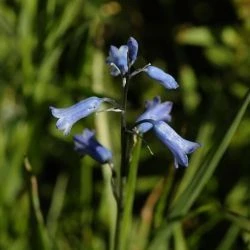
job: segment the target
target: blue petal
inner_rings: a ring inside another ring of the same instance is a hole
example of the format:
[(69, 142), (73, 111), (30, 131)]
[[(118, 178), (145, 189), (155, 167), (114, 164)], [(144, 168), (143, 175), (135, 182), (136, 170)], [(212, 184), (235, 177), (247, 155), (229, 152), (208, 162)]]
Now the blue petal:
[(149, 66), (144, 69), (144, 70), (147, 74), (150, 77), (155, 80), (159, 81), (165, 88), (170, 89), (175, 89), (179, 86), (173, 77), (157, 67), (153, 66)]
[(110, 48), (109, 52), (109, 56), (107, 57), (106, 61), (108, 64), (113, 63), (114, 63), (115, 59), (119, 54), (119, 49), (115, 46), (111, 45)]
[(75, 150), (81, 154), (82, 156), (86, 154), (90, 156), (94, 159), (102, 164), (112, 161), (112, 153), (108, 149), (104, 147), (95, 139), (94, 134), (95, 133), (88, 129), (85, 129), (81, 135), (76, 135), (73, 137), (75, 145)]
[(130, 63), (130, 67), (133, 63), (134, 65), (135, 60), (137, 59), (138, 47), (138, 42), (132, 37), (131, 36), (128, 40), (127, 44), (128, 48), (128, 56)]
[[(171, 117), (170, 113), (172, 109), (173, 103), (171, 102), (165, 102), (161, 103), (161, 101), (160, 97), (156, 96), (153, 100), (149, 101), (147, 101), (145, 107), (146, 107), (146, 111), (141, 115), (140, 115), (136, 121), (137, 122), (147, 119), (158, 121), (160, 120), (169, 122), (171, 121)], [(153, 127), (152, 123), (146, 122), (138, 125), (137, 128), (140, 133), (144, 133), (151, 129)]]
[(195, 151), (201, 145), (197, 143), (189, 141), (185, 139), (184, 139), (180, 136), (166, 123), (162, 121), (156, 121), (153, 126), (153, 130), (155, 134), (170, 150), (173, 154), (175, 159), (175, 167), (177, 168), (179, 164), (183, 166), (188, 166), (188, 159), (187, 154), (189, 154)]
[(157, 96), (152, 99), (154, 100), (150, 100), (146, 101), (145, 106), (146, 109), (152, 108), (156, 106), (161, 103), (161, 99), (160, 96)]
[(116, 65), (120, 70), (122, 75), (125, 75), (128, 71), (128, 61), (127, 57), (128, 51), (128, 47), (126, 45), (122, 45), (119, 49), (119, 56), (118, 56)]
[(128, 47), (127, 45), (123, 45), (118, 49), (117, 47), (113, 46), (111, 46), (109, 51), (109, 55), (106, 60), (106, 63), (110, 65), (111, 69), (111, 75), (112, 75), (116, 76), (120, 74), (125, 75), (128, 71), (128, 61), (127, 57), (128, 53)]
[(53, 116), (57, 118), (59, 118), (56, 124), (57, 128), (60, 130), (64, 131), (64, 135), (68, 135), (70, 131), (72, 126), (79, 120), (91, 114), (97, 110), (103, 101), (107, 100), (105, 98), (91, 97), (77, 103), (74, 105), (67, 108), (60, 108), (50, 107)]

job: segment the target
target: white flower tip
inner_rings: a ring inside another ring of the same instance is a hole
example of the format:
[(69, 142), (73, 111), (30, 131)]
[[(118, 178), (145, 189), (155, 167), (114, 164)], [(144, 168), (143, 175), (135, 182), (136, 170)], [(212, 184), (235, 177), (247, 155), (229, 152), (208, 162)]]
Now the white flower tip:
[(179, 85), (174, 79), (174, 85), (173, 89), (177, 89), (179, 86)]
[(61, 112), (59, 111), (61, 110), (52, 106), (50, 106), (49, 109), (50, 109), (53, 116), (57, 118), (60, 118), (60, 114)]
[(64, 133), (64, 137), (65, 136), (69, 135), (71, 128), (71, 126), (66, 126), (68, 127), (64, 128), (63, 135)]
[(66, 122), (60, 119), (59, 119), (56, 124), (57, 129), (63, 131), (63, 134), (66, 136), (69, 134), (72, 126), (72, 124)]
[(55, 109), (55, 107), (51, 106), (49, 106), (49, 108), (52, 113), (52, 115)]

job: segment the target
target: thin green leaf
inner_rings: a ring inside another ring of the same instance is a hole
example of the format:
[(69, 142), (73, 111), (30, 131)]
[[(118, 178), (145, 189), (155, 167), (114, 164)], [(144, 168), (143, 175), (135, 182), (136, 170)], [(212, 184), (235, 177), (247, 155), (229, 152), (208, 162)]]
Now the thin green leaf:
[(136, 140), (131, 154), (131, 160), (129, 169), (128, 180), (126, 186), (125, 194), (126, 194), (124, 206), (124, 212), (122, 220), (121, 231), (121, 244), (120, 249), (122, 250), (126, 249), (128, 237), (131, 230), (132, 218), (132, 211), (135, 194), (137, 176), (137, 172), (139, 163), (142, 140), (142, 139), (136, 136)]
[(203, 188), (213, 173), (220, 160), (228, 146), (239, 124), (242, 119), (250, 101), (250, 90), (249, 90), (244, 100), (242, 105), (237, 114), (231, 125), (218, 148), (215, 153), (212, 157), (210, 162), (204, 163), (201, 167), (196, 173), (194, 177), (186, 188), (170, 209), (169, 218), (171, 221), (171, 218), (178, 218), (175, 220), (171, 223), (167, 223), (160, 228), (157, 233), (151, 244), (149, 249), (159, 249), (160, 246), (166, 244), (174, 225), (177, 223), (178, 219), (181, 219), (183, 215), (187, 213), (190, 208), (201, 192)]
[(234, 243), (240, 231), (239, 227), (233, 224), (234, 225), (231, 225), (224, 237), (221, 241), (219, 245), (216, 249), (217, 250), (228, 250), (232, 249)]
[[(31, 243), (32, 247), (37, 248), (35, 249), (47, 250), (51, 249), (51, 244), (46, 227), (45, 228), (44, 220), (41, 209), (40, 205), (40, 201), (38, 191), (38, 185), (36, 177), (32, 172), (32, 168), (27, 157), (24, 160), (24, 165), (27, 172), (29, 176), (29, 191), (30, 201), (33, 213), (31, 213), (31, 227), (33, 227), (34, 231), (32, 236), (31, 237)], [(35, 218), (35, 221), (33, 221), (33, 218)]]
[(188, 248), (187, 249), (187, 244), (184, 236), (182, 227), (181, 223), (177, 224), (176, 224), (174, 228), (174, 232), (173, 235), (174, 239), (175, 247), (176, 250), (187, 250)]
[(47, 227), (50, 234), (53, 238), (55, 237), (58, 225), (60, 215), (62, 211), (63, 206), (66, 193), (66, 189), (68, 181), (68, 176), (64, 175), (66, 174), (62, 174), (58, 176), (54, 190), (52, 197), (51, 205), (48, 214)]
[(244, 115), (250, 101), (250, 91), (248, 91), (242, 105), (237, 114), (231, 125), (220, 144), (209, 162), (205, 162), (196, 173), (193, 179), (189, 183), (187, 187), (183, 192), (179, 198), (171, 207), (170, 212), (170, 216), (168, 217), (173, 217), (181, 215), (186, 213), (200, 194), (203, 188), (208, 181), (211, 177), (215, 170), (224, 153), (228, 147), (232, 138), (234, 135), (236, 130)]

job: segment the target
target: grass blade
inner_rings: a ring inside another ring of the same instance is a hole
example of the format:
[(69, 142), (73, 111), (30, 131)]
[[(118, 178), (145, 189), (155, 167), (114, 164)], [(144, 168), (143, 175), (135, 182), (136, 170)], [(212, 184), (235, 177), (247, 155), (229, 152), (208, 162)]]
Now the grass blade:
[[(50, 241), (48, 235), (47, 230), (44, 223), (44, 219), (41, 210), (40, 206), (40, 202), (38, 192), (38, 185), (36, 177), (32, 172), (32, 168), (27, 157), (24, 160), (24, 165), (27, 172), (29, 176), (29, 192), (31, 204), (32, 209), (33, 213), (31, 213), (31, 227), (33, 227), (34, 231), (31, 228), (32, 232), (31, 239), (31, 244), (34, 248), (43, 250), (47, 250), (51, 249), (50, 246)], [(35, 231), (36, 235), (35, 237), (34, 233)], [(35, 221), (32, 220), (35, 218)], [(34, 217), (33, 215), (34, 212)]]
[[(211, 158), (211, 159), (208, 163), (204, 163), (194, 176), (187, 187), (175, 202), (170, 208), (169, 219), (177, 218), (182, 219), (185, 214), (186, 214), (201, 192), (203, 188), (208, 181), (210, 179), (225, 151), (229, 145), (232, 138), (234, 134), (246, 111), (250, 101), (250, 89), (247, 93), (242, 105), (222, 141), (217, 150)], [(165, 223), (157, 232), (156, 237), (152, 241), (150, 245), (149, 249), (159, 249), (155, 247), (157, 247), (166, 244), (167, 241), (174, 227), (173, 227), (179, 220), (173, 220), (173, 222)]]
[(124, 212), (122, 220), (121, 233), (121, 245), (120, 249), (122, 250), (126, 249), (128, 237), (131, 230), (132, 218), (132, 212), (135, 194), (136, 183), (137, 177), (137, 172), (139, 163), (142, 140), (142, 139), (138, 137), (136, 137), (136, 141), (134, 142), (134, 146), (131, 155), (131, 159), (128, 177), (128, 181), (127, 181), (125, 193), (126, 195), (124, 205)]
[(208, 163), (204, 163), (201, 167), (196, 173), (194, 177), (190, 182), (185, 191), (181, 194), (179, 198), (172, 206), (170, 212), (170, 217), (174, 217), (182, 215), (186, 213), (190, 208), (201, 192), (203, 188), (208, 181), (210, 179), (223, 155), (229, 145), (231, 140), (234, 135), (237, 128), (242, 119), (249, 104), (250, 100), (250, 91), (248, 91), (242, 105), (228, 130), (220, 144), (211, 159)]

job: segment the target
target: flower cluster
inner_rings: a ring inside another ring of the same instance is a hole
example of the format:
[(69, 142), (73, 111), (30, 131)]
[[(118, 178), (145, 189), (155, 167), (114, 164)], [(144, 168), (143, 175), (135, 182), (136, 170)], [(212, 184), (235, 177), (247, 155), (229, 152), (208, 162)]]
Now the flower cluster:
[[(103, 102), (108, 102), (113, 103), (112, 99), (106, 98), (91, 97), (77, 103), (74, 105), (67, 108), (60, 108), (50, 107), (51, 112), (54, 117), (58, 118), (56, 125), (58, 129), (63, 131), (64, 135), (68, 135), (73, 125), (81, 119), (86, 117), (97, 111)], [(94, 132), (93, 132), (88, 129), (84, 129), (81, 135), (75, 135), (74, 137), (75, 149), (81, 156), (88, 155), (97, 161), (102, 164), (107, 163), (112, 163), (112, 153), (108, 149), (103, 146), (96, 140), (94, 136)]]
[[(138, 117), (135, 123), (135, 131), (142, 135), (151, 130), (155, 135), (163, 144), (167, 146), (174, 156), (174, 164), (176, 168), (180, 165), (188, 167), (188, 159), (187, 155), (195, 151), (200, 146), (198, 143), (189, 141), (183, 138), (174, 131), (168, 124), (171, 120), (171, 116), (170, 113), (172, 109), (173, 103), (168, 101), (164, 102), (157, 96), (150, 101), (147, 101), (145, 107), (145, 112)], [(106, 62), (110, 68), (110, 72), (112, 76), (122, 76), (123, 84), (124, 89), (130, 79), (134, 76), (140, 73), (144, 73), (151, 78), (155, 80), (160, 84), (167, 89), (177, 89), (179, 86), (173, 77), (157, 67), (149, 64), (142, 68), (133, 71), (131, 67), (134, 64), (137, 58), (138, 50), (138, 42), (132, 37), (130, 37), (125, 45), (118, 47), (112, 45), (109, 51), (109, 55), (106, 60)], [(90, 115), (95, 112), (97, 112), (102, 103), (107, 102), (114, 105), (115, 101), (109, 98), (89, 97), (68, 108), (59, 109), (52, 107), (50, 107), (53, 116), (59, 119), (56, 124), (58, 129), (64, 131), (65, 135), (69, 134), (71, 128), (77, 121)], [(102, 164), (108, 162), (112, 162), (112, 155), (110, 151), (103, 146), (96, 140), (92, 131), (85, 129), (81, 135), (74, 135), (75, 149), (82, 155), (88, 155)], [(121, 111), (126, 113), (126, 110)]]
[(170, 75), (166, 73), (162, 70), (154, 66), (148, 65), (141, 69), (137, 70), (134, 72), (130, 72), (131, 67), (137, 59), (138, 48), (138, 44), (136, 40), (131, 36), (128, 40), (127, 45), (123, 45), (118, 48), (112, 45), (110, 48), (109, 55), (106, 60), (106, 62), (110, 67), (110, 71), (111, 75), (116, 76), (120, 75), (123, 77), (127, 75), (133, 76), (143, 71), (151, 78), (156, 80), (166, 88), (169, 89), (177, 89), (178, 85), (174, 78)]

